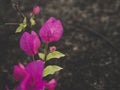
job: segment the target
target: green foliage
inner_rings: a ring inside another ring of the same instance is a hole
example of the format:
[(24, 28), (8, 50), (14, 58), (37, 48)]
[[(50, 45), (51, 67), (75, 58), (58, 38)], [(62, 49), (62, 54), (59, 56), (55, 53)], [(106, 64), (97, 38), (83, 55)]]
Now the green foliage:
[(43, 61), (45, 57), (45, 54), (43, 53), (38, 53), (39, 59), (40, 57)]
[[(58, 51), (52, 51), (54, 52), (50, 52), (47, 56), (46, 61), (50, 60), (54, 58), (58, 58), (58, 59), (65, 56), (64, 54)], [(38, 53), (39, 59), (40, 57), (43, 61), (45, 58), (45, 54), (43, 53)]]
[(34, 17), (35, 16), (31, 16), (30, 20), (31, 26), (34, 26), (36, 23)]
[(55, 65), (50, 65), (48, 66), (44, 69), (43, 77), (46, 77), (47, 75), (51, 75), (58, 71), (61, 71), (59, 70), (64, 69), (59, 66)]
[(60, 58), (66, 56), (64, 54), (58, 51), (54, 51), (52, 52), (47, 55), (47, 60), (46, 58), (47, 61), (53, 58)]
[(23, 20), (23, 22), (19, 24), (18, 28), (16, 29), (16, 33), (18, 33), (25, 29), (26, 25), (27, 27), (27, 23), (26, 16)]

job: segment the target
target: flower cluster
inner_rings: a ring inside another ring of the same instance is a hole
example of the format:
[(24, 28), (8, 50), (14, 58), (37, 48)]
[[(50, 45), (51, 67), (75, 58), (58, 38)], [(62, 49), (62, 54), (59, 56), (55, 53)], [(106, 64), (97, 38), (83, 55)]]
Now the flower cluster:
[[(56, 79), (52, 79), (48, 82), (45, 80), (43, 80), (43, 77), (46, 77), (48, 75), (53, 74), (57, 71), (61, 70), (62, 68), (56, 65), (49, 65), (45, 67), (44, 65), (47, 61), (52, 59), (53, 58), (59, 58), (64, 56), (65, 55), (57, 51), (55, 46), (51, 46), (49, 52), (48, 49), (49, 43), (58, 41), (62, 37), (63, 31), (63, 27), (61, 21), (56, 19), (57, 18), (51, 17), (50, 17), (40, 29), (39, 31), (39, 35), (33, 30), (32, 29), (31, 33), (24, 31), (20, 39), (20, 46), (21, 50), (25, 52), (27, 55), (33, 57), (38, 54), (40, 59), (35, 60), (30, 62), (25, 66), (21, 63), (18, 63), (20, 64), (14, 66), (14, 68), (13, 75), (15, 79), (19, 82), (19, 84), (16, 88), (16, 90), (44, 90), (46, 89), (51, 90), (55, 90), (55, 88), (57, 84)], [(33, 9), (32, 14), (36, 15), (40, 13), (40, 7), (38, 6), (34, 6)], [(42, 43), (46, 43), (45, 44), (44, 52), (43, 53), (39, 53), (39, 49)], [(27, 25), (27, 24), (24, 19), (23, 23)], [(42, 41), (43, 42), (39, 41), (42, 40)]]
[(39, 48), (41, 43), (40, 42), (39, 38), (35, 32), (33, 30), (30, 35), (28, 32), (24, 32), (20, 40), (20, 46), (23, 51), (27, 53), (26, 54), (30, 56), (35, 56), (33, 55), (37, 54)]
[(40, 30), (39, 33), (40, 36), (43, 41), (43, 42), (48, 43), (55, 41), (58, 41), (61, 37), (63, 33), (63, 28), (60, 20), (58, 20), (53, 17), (51, 17), (43, 26)]
[(50, 90), (54, 90), (56, 85), (56, 80), (54, 79), (51, 80), (47, 83), (46, 81), (42, 80), (43, 71), (44, 67), (44, 62), (41, 60), (38, 60), (31, 62), (25, 67), (20, 62), (19, 64), (14, 66), (14, 74), (13, 74), (15, 79), (21, 83), (17, 86), (16, 90), (44, 90), (45, 88), (45, 87), (49, 89)]
[[(47, 22), (43, 25), (39, 31), (40, 38), (41, 38), (44, 43), (48, 43), (57, 41), (62, 37), (63, 31), (63, 27), (61, 21), (54, 18), (54, 17), (50, 17), (52, 18), (49, 18)], [(30, 35), (28, 32), (24, 32), (20, 40), (20, 45), (21, 49), (27, 53), (27, 55), (32, 56), (36, 54), (37, 53), (40, 46), (40, 42), (39, 38), (35, 32), (33, 30)]]

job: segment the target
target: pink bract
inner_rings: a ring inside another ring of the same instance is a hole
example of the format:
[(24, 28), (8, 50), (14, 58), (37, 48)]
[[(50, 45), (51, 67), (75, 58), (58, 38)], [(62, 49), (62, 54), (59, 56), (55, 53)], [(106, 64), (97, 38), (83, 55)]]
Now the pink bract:
[(56, 80), (54, 79), (53, 79), (48, 82), (42, 80), (42, 78), (44, 67), (44, 62), (41, 60), (38, 60), (31, 62), (25, 67), (20, 62), (19, 64), (14, 66), (14, 73), (13, 71), (14, 78), (20, 82), (18, 86), (17, 85), (16, 90), (45, 90), (45, 86), (48, 90), (55, 90), (55, 88), (57, 84)]
[[(17, 86), (16, 90), (44, 90), (45, 85), (45, 81), (42, 80), (42, 76), (44, 67), (44, 62), (40, 60), (35, 61), (31, 62), (25, 67), (24, 71), (25, 69), (26, 75), (24, 76), (25, 77), (20, 80), (20, 84)], [(23, 73), (23, 70), (21, 69), (21, 70), (20, 72), (20, 69), (18, 73), (15, 69), (19, 67), (20, 67), (20, 68), (23, 68), (18, 65), (18, 67), (14, 67), (14, 76), (18, 75), (18, 77), (22, 77), (24, 75), (19, 73), (21, 72), (22, 73)]]
[(15, 79), (18, 81), (22, 81), (25, 77), (27, 74), (26, 70), (25, 69), (24, 64), (23, 66), (20, 62), (19, 64), (14, 66), (14, 70), (13, 74)]
[(55, 90), (57, 83), (56, 79), (53, 79), (49, 81), (46, 85), (46, 86), (48, 89), (49, 90)]
[(36, 4), (33, 8), (33, 9), (32, 13), (36, 15), (38, 15), (40, 12), (40, 7), (37, 5)]
[(43, 42), (47, 43), (54, 42), (60, 40), (61, 36), (62, 38), (63, 31), (63, 27), (61, 21), (54, 18), (55, 17), (50, 17), (52, 18), (49, 18), (47, 22), (43, 25), (39, 32), (39, 34)]
[(40, 46), (40, 42), (39, 38), (35, 32), (33, 31), (32, 30), (31, 34), (27, 32), (24, 32), (22, 36), (21, 35), (20, 44), (20, 48), (25, 52), (27, 52), (25, 53), (29, 56), (32, 56), (36, 54), (37, 54), (38, 50)]

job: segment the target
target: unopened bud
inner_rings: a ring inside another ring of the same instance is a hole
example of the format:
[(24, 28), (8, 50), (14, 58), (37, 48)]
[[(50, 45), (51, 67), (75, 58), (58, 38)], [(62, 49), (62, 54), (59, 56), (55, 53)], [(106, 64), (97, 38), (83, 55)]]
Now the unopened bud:
[(33, 9), (32, 13), (36, 15), (38, 15), (40, 12), (40, 7), (37, 5), (36, 4), (33, 8)]

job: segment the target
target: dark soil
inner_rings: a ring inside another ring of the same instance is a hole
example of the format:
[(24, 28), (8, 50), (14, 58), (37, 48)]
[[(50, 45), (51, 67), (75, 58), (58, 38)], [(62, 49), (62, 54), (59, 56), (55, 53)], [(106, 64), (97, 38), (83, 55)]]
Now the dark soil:
[(22, 34), (14, 34), (17, 27), (16, 25), (7, 25), (4, 23), (10, 23), (17, 22), (19, 23), (22, 19), (16, 11), (12, 2), (13, 1), (18, 1), (21, 9), (27, 15), (31, 10), (34, 4), (37, 4), (41, 6), (41, 13), (38, 17), (37, 22), (39, 23), (37, 27), (35, 27), (38, 33), (40, 27), (49, 17), (53, 16), (57, 18), (62, 20), (64, 27), (64, 33), (63, 37), (59, 42), (55, 43), (57, 49), (66, 54), (66, 57), (61, 59), (57, 61), (54, 60), (51, 62), (60, 65), (64, 68), (58, 75), (55, 75), (58, 81), (58, 85), (56, 90), (120, 90), (120, 53), (120, 10), (120, 0), (0, 0), (0, 90), (4, 90), (4, 87), (7, 83), (11, 90), (15, 87), (16, 83), (12, 75), (13, 70), (13, 66), (19, 62), (21, 62), (25, 64), (31, 60), (27, 55), (20, 50), (19, 45), (19, 39)]

